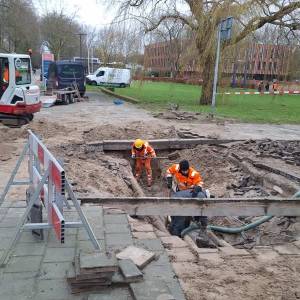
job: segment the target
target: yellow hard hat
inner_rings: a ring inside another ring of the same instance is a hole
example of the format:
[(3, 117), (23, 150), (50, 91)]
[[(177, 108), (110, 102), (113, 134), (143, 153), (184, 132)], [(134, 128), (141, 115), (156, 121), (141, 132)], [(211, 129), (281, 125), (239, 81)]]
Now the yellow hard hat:
[(143, 147), (144, 143), (144, 141), (140, 139), (136, 139), (134, 143), (135, 148), (139, 149)]

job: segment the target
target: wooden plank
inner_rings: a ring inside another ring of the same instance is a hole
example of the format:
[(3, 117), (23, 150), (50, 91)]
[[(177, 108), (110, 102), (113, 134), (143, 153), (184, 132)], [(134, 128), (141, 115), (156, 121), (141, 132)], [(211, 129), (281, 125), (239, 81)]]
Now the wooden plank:
[[(222, 139), (210, 139), (197, 138), (193, 139), (157, 139), (149, 140), (149, 143), (157, 150), (175, 150), (189, 148), (194, 147), (198, 145), (216, 145), (242, 141), (244, 140)], [(121, 151), (130, 150), (133, 140), (105, 140), (101, 141), (88, 142), (88, 145), (98, 147), (99, 145), (103, 146), (103, 151)]]
[(148, 216), (150, 215), (155, 216), (159, 215), (164, 216), (172, 215), (173, 216), (206, 216), (210, 217), (215, 216), (259, 216), (263, 215), (282, 216), (300, 216), (300, 200), (293, 198), (248, 198), (219, 198), (205, 199), (183, 198), (173, 198), (173, 199), (162, 197), (132, 197), (134, 198), (125, 197), (119, 198), (117, 197), (97, 198), (84, 197), (80, 199), (82, 203), (95, 203), (103, 206), (107, 206), (124, 210), (129, 214), (135, 215)]

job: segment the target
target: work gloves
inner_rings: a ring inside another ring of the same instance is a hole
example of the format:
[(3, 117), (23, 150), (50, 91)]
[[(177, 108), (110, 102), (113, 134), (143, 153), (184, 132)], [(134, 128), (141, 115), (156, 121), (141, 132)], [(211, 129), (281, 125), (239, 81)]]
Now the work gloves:
[(201, 186), (195, 186), (191, 193), (192, 193), (192, 197), (194, 198), (197, 197), (198, 193), (201, 192), (202, 192), (202, 190)]
[(167, 183), (168, 190), (169, 189), (171, 189), (172, 185), (172, 176), (168, 176), (166, 177)]
[(135, 156), (137, 155), (133, 154), (131, 156), (133, 159), (137, 157)]

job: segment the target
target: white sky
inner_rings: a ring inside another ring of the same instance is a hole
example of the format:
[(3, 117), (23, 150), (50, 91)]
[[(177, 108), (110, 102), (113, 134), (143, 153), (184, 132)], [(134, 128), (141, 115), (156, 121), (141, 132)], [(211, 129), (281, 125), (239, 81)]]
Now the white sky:
[(116, 7), (108, 9), (107, 0), (106, 5), (104, 0), (33, 0), (34, 3), (38, 10), (41, 15), (48, 10), (49, 11), (55, 10), (60, 11), (62, 8), (66, 15), (72, 15), (76, 14), (78, 23), (80, 23), (94, 27), (100, 27), (110, 23), (114, 18), (117, 12)]

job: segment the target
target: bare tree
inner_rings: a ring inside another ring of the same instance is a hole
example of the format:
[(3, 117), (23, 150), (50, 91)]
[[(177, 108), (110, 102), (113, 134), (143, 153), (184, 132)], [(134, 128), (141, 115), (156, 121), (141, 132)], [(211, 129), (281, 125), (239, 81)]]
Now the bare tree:
[(234, 17), (237, 22), (235, 35), (230, 43), (224, 44), (223, 47), (237, 43), (266, 24), (271, 24), (288, 28), (293, 31), (300, 29), (299, 15), (300, 1), (264, 0), (240, 0), (235, 1), (229, 0), (184, 0), (180, 1), (172, 0), (122, 0), (119, 8), (121, 18), (132, 18), (140, 20), (145, 26), (145, 31), (149, 32), (158, 28), (163, 21), (170, 19), (174, 19), (179, 20), (191, 29), (194, 35), (199, 58), (201, 60), (203, 69), (203, 83), (200, 104), (210, 104), (212, 96), (212, 85), (215, 57), (215, 52), (216, 34), (218, 26), (222, 19), (230, 15)]
[(79, 45), (79, 41), (78, 34), (81, 30), (80, 26), (75, 20), (75, 16), (66, 16), (62, 11), (60, 12), (53, 11), (53, 12), (48, 13), (41, 18), (41, 30), (42, 38), (48, 41), (50, 49), (58, 60), (63, 57), (69, 58), (77, 54), (78, 54)]

